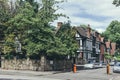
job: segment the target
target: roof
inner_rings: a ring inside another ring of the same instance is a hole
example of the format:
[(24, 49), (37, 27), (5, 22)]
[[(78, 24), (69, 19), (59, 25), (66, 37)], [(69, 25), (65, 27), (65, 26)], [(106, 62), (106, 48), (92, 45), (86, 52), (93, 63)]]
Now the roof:
[(80, 35), (86, 37), (87, 36), (86, 32), (87, 30), (83, 27), (75, 27), (75, 28)]

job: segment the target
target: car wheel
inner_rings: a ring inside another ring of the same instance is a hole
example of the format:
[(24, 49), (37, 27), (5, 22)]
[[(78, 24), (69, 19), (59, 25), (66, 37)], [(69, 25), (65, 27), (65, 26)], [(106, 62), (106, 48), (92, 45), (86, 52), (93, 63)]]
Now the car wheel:
[(114, 69), (113, 72), (114, 73), (115, 73)]

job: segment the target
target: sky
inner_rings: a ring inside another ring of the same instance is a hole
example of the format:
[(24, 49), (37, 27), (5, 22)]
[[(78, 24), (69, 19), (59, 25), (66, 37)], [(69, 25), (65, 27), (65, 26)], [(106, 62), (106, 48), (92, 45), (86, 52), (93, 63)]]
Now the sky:
[(120, 20), (120, 7), (116, 7), (116, 6), (112, 4), (113, 0), (66, 0), (65, 2), (60, 4), (60, 6), (61, 10), (60, 8), (56, 13), (62, 13), (68, 16), (69, 18), (69, 19), (61, 17), (57, 20), (55, 20), (52, 24), (52, 25), (57, 26), (57, 22), (67, 22), (69, 20), (71, 21), (71, 25), (74, 26), (78, 26), (83, 24), (87, 25), (89, 24), (92, 29), (94, 29), (100, 33), (104, 32), (111, 22), (111, 21), (116, 20), (120, 21), (118, 20)]

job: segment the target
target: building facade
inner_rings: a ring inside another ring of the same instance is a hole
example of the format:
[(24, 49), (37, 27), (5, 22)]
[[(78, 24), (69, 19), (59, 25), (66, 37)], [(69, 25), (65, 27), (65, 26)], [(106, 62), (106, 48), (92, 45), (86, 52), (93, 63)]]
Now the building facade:
[(83, 27), (79, 26), (81, 27), (75, 27), (76, 31), (76, 32), (75, 36), (77, 41), (79, 44), (79, 48), (77, 52), (78, 55), (77, 60), (78, 60), (77, 63), (79, 64), (83, 63), (82, 64), (86, 63), (90, 60), (94, 60), (96, 62), (103, 62), (105, 61), (104, 57), (104, 53), (107, 52), (108, 52), (112, 55), (114, 55), (114, 53), (116, 49), (116, 45), (115, 43), (111, 43), (110, 41), (105, 42), (104, 37), (102, 37), (99, 35), (101, 34), (96, 31), (92, 31), (89, 25), (88, 26), (87, 28)]
[[(77, 27), (73, 27), (73, 30), (74, 28), (76, 32), (75, 37), (76, 40), (79, 45), (79, 47), (77, 51), (76, 52), (77, 54), (76, 59), (76, 63), (78, 64), (82, 64), (86, 63), (90, 60), (94, 60), (96, 62), (105, 62), (104, 55), (105, 52), (108, 52), (112, 55), (114, 55), (116, 48), (116, 44), (114, 43), (112, 43), (109, 41), (106, 42), (104, 37), (101, 37), (100, 33), (99, 33), (96, 31), (91, 29), (89, 24), (87, 27), (83, 27), (81, 26)], [(61, 26), (62, 26), (62, 22), (58, 22), (56, 30), (58, 31)]]

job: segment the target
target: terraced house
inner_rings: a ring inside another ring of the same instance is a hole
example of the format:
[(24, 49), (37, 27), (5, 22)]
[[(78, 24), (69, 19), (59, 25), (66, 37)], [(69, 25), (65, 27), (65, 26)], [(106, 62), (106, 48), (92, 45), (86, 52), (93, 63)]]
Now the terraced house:
[(116, 44), (114, 43), (112, 43), (109, 41), (106, 42), (103, 36), (102, 38), (99, 32), (98, 34), (98, 32), (91, 29), (89, 24), (87, 28), (85, 27), (80, 27), (82, 26), (77, 27), (73, 27), (76, 29), (76, 39), (79, 45), (79, 48), (77, 52), (78, 56), (76, 61), (78, 65), (79, 64), (83, 64), (86, 63), (90, 60), (94, 61), (95, 62), (105, 62), (104, 55), (105, 52), (109, 52), (112, 56), (114, 53), (116, 48)]

